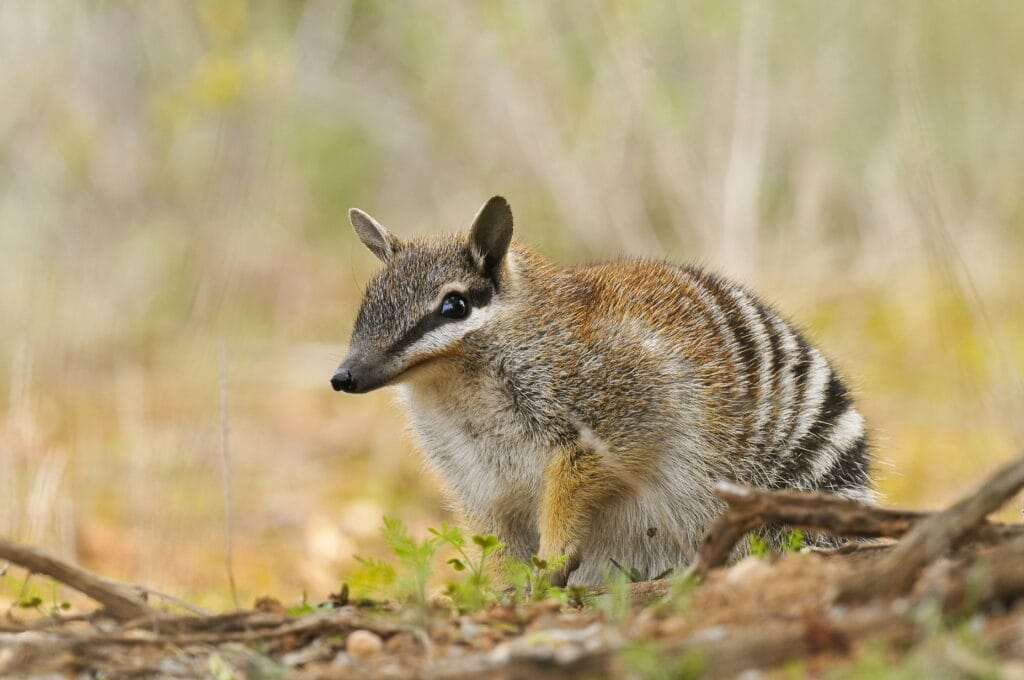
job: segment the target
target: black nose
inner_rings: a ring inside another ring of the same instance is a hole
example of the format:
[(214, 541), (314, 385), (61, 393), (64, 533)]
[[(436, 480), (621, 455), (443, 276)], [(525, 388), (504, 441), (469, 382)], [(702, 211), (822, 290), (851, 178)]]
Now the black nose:
[(350, 370), (346, 368), (340, 368), (331, 379), (331, 386), (336, 391), (353, 392), (356, 388), (356, 382), (351, 374)]

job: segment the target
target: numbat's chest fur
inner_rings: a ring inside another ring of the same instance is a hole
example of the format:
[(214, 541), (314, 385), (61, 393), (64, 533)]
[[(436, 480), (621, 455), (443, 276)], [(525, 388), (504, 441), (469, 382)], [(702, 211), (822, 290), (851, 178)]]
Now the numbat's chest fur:
[(350, 353), (331, 381), (336, 389), (354, 393), (398, 383), (428, 460), (445, 476), (466, 519), (481, 529), (497, 533), (519, 558), (567, 556), (567, 564), (555, 579), (586, 583), (600, 581), (615, 562), (649, 577), (689, 562), (719, 507), (710, 490), (722, 479), (768, 487), (821, 489), (857, 499), (869, 499), (869, 459), (863, 423), (839, 377), (821, 353), (770, 308), (742, 288), (701, 270), (659, 262), (630, 261), (563, 269), (511, 242), (512, 218), (506, 202), (497, 196), (480, 209), (468, 237), (445, 236), (404, 243), (359, 210), (351, 213), (358, 235), (386, 265), (371, 281), (357, 319)]

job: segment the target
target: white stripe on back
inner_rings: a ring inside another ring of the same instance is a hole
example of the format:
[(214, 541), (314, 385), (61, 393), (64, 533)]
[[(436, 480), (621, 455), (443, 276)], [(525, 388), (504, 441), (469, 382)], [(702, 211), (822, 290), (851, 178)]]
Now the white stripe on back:
[(743, 290), (731, 286), (729, 293), (740, 309), (745, 324), (749, 333), (757, 344), (758, 371), (758, 402), (755, 406), (756, 416), (750, 450), (750, 455), (755, 455), (760, 445), (766, 439), (766, 427), (771, 416), (772, 394), (773, 358), (768, 332), (759, 313)]
[(790, 438), (788, 447), (790, 456), (799, 455), (792, 450), (810, 430), (816, 421), (826, 396), (826, 388), (831, 374), (831, 370), (824, 356), (815, 347), (807, 346), (811, 361), (807, 375), (804, 393), (805, 397), (800, 405), (797, 425)]
[(837, 421), (829, 434), (827, 442), (820, 446), (813, 459), (811, 468), (808, 474), (811, 481), (817, 481), (823, 478), (849, 449), (864, 435), (864, 418), (855, 408), (849, 407)]

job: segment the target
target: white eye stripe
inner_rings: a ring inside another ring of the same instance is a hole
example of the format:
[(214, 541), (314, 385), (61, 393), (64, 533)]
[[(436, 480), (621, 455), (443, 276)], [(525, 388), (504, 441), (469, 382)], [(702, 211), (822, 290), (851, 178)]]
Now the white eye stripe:
[(456, 322), (443, 324), (427, 332), (408, 347), (402, 354), (402, 362), (410, 362), (418, 356), (436, 353), (454, 345), (468, 333), (482, 327), (490, 321), (497, 313), (497, 306), (493, 303), (485, 307), (473, 308), (468, 316)]

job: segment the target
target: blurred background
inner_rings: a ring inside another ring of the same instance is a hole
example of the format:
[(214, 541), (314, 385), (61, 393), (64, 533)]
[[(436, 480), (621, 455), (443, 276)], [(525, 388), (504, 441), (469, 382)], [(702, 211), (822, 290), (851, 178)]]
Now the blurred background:
[[(270, 1), (7, 1), (0, 4), (0, 522), (0, 533), (39, 545), (109, 576), (136, 581), (218, 608), (231, 605), (225, 570), (224, 454), (230, 459), (235, 570), (241, 602), (266, 593), (290, 602), (334, 591), (356, 554), (375, 554), (381, 514), (395, 514), (420, 534), (448, 517), (442, 487), (420, 460), (403, 414), (386, 391), (363, 396), (335, 395), (327, 382), (342, 355), (362, 288), (377, 263), (353, 236), (345, 210), (361, 206), (401, 235), (463, 229), (486, 197), (502, 192), (514, 207), (518, 237), (563, 263), (639, 254), (702, 263), (747, 282), (809, 331), (851, 379), (874, 431), (880, 489), (888, 503), (928, 509), (948, 504), (1016, 451), (1024, 435), (1021, 369), (1024, 352), (1024, 4), (1008, 2), (735, 2), (641, 3)], [(0, 577), (0, 598), (17, 596), (18, 580)]]

